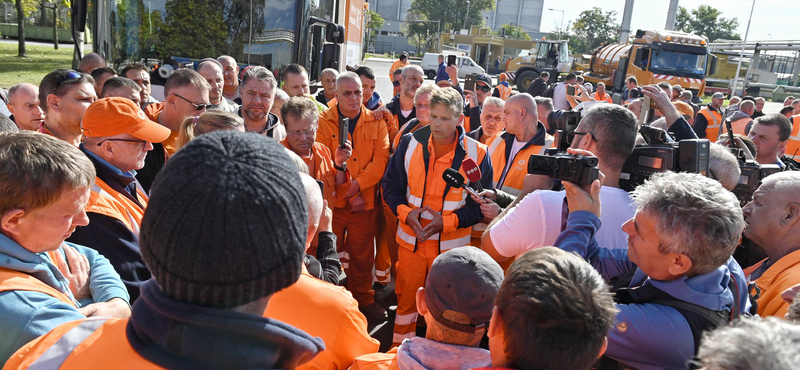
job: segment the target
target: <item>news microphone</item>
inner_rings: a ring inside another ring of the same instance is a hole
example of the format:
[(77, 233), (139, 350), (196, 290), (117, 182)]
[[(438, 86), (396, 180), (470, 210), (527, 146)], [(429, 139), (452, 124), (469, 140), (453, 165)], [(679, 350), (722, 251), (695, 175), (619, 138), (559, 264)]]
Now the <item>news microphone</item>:
[(476, 163), (472, 158), (467, 158), (462, 161), (462, 169), (465, 171), (467, 179), (472, 183), (476, 184), (478, 192), (482, 192), (483, 190), (482, 186), (480, 183), (482, 176), (480, 169)]
[(462, 188), (464, 189), (474, 196), (479, 197), (481, 196), (471, 188), (464, 184), (465, 179), (458, 171), (452, 168), (447, 168), (443, 174), (443, 178), (445, 183), (453, 187)]

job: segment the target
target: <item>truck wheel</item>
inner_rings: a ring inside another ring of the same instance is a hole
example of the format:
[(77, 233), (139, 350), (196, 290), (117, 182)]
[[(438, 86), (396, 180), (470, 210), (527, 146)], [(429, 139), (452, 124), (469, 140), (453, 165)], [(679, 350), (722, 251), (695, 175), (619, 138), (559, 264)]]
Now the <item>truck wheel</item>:
[(515, 81), (515, 84), (519, 92), (522, 93), (527, 92), (528, 87), (529, 87), (533, 80), (539, 77), (539, 74), (534, 71), (527, 70), (529, 71), (525, 71), (518, 75)]
[(436, 72), (432, 70), (428, 70), (427, 72), (426, 70), (426, 77), (429, 79), (435, 79), (437, 74)]

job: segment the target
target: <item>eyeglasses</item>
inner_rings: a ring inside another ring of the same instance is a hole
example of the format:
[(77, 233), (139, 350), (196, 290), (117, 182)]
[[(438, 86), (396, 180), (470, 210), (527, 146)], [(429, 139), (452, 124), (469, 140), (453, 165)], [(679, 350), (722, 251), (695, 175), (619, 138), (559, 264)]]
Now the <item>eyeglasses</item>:
[(393, 81), (393, 86), (400, 86), (400, 82), (398, 81)]
[(207, 109), (211, 107), (213, 105), (209, 104), (205, 104), (201, 103), (202, 104), (196, 104), (189, 100), (177, 94), (171, 94), (178, 97), (194, 106), (197, 111), (199, 111)]
[(78, 80), (82, 78), (82, 74), (78, 72), (74, 71), (68, 71), (67, 73), (63, 75), (61, 79), (56, 83), (52, 93), (56, 93), (62, 85), (63, 84), (68, 81), (74, 80)]
[(487, 86), (481, 85), (476, 84), (475, 86), (476, 90), (480, 90), (484, 92), (487, 92), (491, 91), (491, 87)]
[(583, 135), (587, 135), (587, 134), (591, 136), (593, 140), (597, 141), (596, 137), (593, 133), (589, 132), (582, 132), (574, 131), (569, 133), (567, 138), (569, 143), (572, 143), (575, 137), (578, 136)]
[(311, 129), (313, 130), (299, 131), (287, 132), (288, 137), (289, 136), (293, 136), (294, 137), (303, 135), (307, 137), (312, 138), (316, 135), (318, 129)]
[(147, 141), (142, 140), (128, 139), (105, 139), (97, 143), (97, 146), (101, 146), (104, 142), (109, 141), (127, 142), (130, 143), (140, 144), (142, 148), (146, 145)]

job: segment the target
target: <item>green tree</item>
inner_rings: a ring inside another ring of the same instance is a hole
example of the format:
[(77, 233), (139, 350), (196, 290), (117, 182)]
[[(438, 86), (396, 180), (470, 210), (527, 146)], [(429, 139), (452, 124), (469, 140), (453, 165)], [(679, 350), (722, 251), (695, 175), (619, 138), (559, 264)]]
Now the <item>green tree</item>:
[(170, 0), (165, 3), (165, 19), (160, 32), (161, 44), (156, 47), (162, 56), (178, 56), (192, 58), (201, 58), (220, 55), (227, 51), (228, 32), (222, 13), (218, 11), (219, 3), (213, 0)]
[[(494, 0), (413, 0), (409, 12), (414, 11), (424, 15), (425, 19), (437, 20), (441, 20), (441, 30), (460, 30), (464, 26), (465, 14), (467, 17), (467, 27), (479, 25), (483, 25), (482, 13), (487, 10), (494, 9)], [(467, 15), (467, 2), (469, 1), (469, 11)], [(437, 24), (433, 24), (434, 30)]]
[(374, 42), (376, 37), (377, 31), (384, 25), (385, 21), (378, 13), (371, 10), (369, 10), (363, 15), (366, 21), (365, 38), (365, 45), (363, 50), (367, 50)]
[(527, 40), (531, 40), (530, 35), (524, 30), (522, 26), (511, 24), (505, 24), (500, 27), (505, 29), (505, 34), (507, 38)]
[(690, 11), (683, 7), (679, 7), (679, 10), (676, 16), (676, 24), (675, 29), (679, 31), (690, 33), (707, 37), (709, 41), (713, 41), (721, 39), (740, 40), (741, 36), (735, 31), (739, 24), (738, 18), (724, 18), (721, 11), (709, 5), (701, 5), (697, 8)]
[(406, 22), (401, 25), (401, 30), (407, 38), (409, 43), (416, 48), (418, 54), (422, 51), (434, 35), (435, 35), (437, 27), (437, 23), (428, 21), (427, 17), (419, 12), (411, 9), (406, 16)]
[[(603, 12), (599, 7), (595, 7), (589, 10), (585, 10), (581, 12), (579, 17), (571, 26), (573, 32), (576, 40), (570, 39), (570, 48), (573, 52), (582, 53), (588, 53), (597, 48), (600, 44), (614, 41), (618, 30), (620, 26), (616, 19), (617, 11)], [(569, 32), (564, 33), (569, 35)]]

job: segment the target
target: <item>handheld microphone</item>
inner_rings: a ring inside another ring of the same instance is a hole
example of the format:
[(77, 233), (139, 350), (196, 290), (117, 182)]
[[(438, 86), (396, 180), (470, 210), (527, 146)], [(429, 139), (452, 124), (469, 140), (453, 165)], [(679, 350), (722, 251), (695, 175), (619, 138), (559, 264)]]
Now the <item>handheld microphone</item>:
[(481, 196), (471, 188), (464, 184), (465, 179), (458, 171), (452, 168), (447, 168), (443, 174), (443, 178), (446, 183), (452, 187), (456, 187), (463, 188), (471, 194), (477, 197)]
[(482, 176), (480, 169), (475, 161), (471, 158), (467, 158), (462, 161), (462, 169), (465, 171), (467, 179), (472, 183), (476, 183), (478, 192), (482, 192), (483, 190), (482, 186), (480, 183)]

